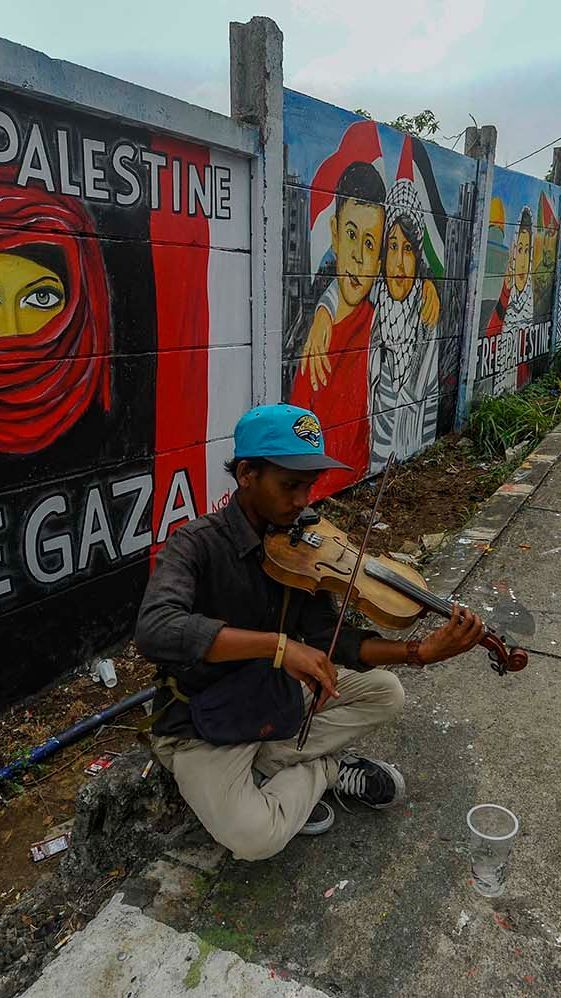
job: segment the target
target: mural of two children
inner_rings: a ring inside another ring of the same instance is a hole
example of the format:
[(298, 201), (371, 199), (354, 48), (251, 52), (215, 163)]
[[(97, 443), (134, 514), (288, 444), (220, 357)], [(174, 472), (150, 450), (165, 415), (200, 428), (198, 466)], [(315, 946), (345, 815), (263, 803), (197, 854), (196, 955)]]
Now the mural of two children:
[[(474, 199), (477, 186), (478, 161), (290, 91), (285, 93), (285, 242), (284, 397), (315, 411), (325, 429), (331, 454), (353, 466), (353, 472), (330, 471), (319, 484), (313, 498), (332, 493), (381, 470), (392, 450), (401, 461), (432, 445), (438, 434), (452, 429), (464, 324)], [(497, 167), (494, 184), (480, 321), (475, 395), (517, 390), (544, 370), (551, 347), (552, 299), (559, 224), (554, 207), (558, 192), (548, 183)]]
[(291, 402), (312, 408), (330, 431), (330, 446), (336, 455), (351, 454), (356, 479), (380, 469), (393, 449), (400, 460), (434, 442), (436, 435), (439, 385), (437, 328), (440, 315), (440, 299), (423, 251), (426, 240), (425, 212), (415, 182), (413, 138), (405, 136), (396, 178), (388, 192), (382, 177), (381, 150), (376, 123), (364, 122), (350, 127), (339, 150), (315, 176), (311, 198), (312, 232), (319, 222), (314, 216), (315, 187), (321, 195), (328, 170), (348, 151), (356, 150), (357, 130), (369, 134), (371, 162), (352, 161), (340, 173), (330, 217), (331, 248), (335, 263), (335, 275), (319, 299), (292, 387)]

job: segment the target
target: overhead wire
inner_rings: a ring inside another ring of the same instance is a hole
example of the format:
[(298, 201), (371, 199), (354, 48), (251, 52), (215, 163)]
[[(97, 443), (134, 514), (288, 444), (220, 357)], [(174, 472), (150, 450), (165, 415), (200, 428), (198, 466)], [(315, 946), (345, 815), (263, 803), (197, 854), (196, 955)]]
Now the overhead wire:
[(561, 142), (561, 136), (557, 138), (539, 148), (516, 160), (512, 162), (505, 165), (507, 168), (518, 164), (532, 157), (538, 153), (543, 151), (548, 148), (555, 145), (555, 143)]
[(452, 150), (455, 150), (456, 146), (463, 135), (465, 135), (466, 131), (467, 131), (467, 127), (457, 136), (456, 137), (456, 142), (455, 140), (453, 147), (452, 145)]
[[(553, 146), (557, 143), (561, 142), (561, 135), (553, 140), (512, 162), (505, 164), (505, 168), (509, 168), (520, 163)], [(451, 150), (454, 150), (459, 141), (466, 132), (467, 128), (464, 128), (460, 133), (449, 136), (442, 135), (442, 138), (448, 141), (455, 140)], [(469, 114), (477, 128), (477, 123), (471, 114)]]

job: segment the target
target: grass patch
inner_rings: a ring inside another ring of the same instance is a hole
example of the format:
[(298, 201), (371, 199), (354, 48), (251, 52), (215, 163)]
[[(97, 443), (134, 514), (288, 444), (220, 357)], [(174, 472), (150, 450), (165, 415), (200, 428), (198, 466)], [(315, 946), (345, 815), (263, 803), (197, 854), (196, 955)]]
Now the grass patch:
[(198, 934), (205, 944), (209, 947), (209, 952), (213, 948), (236, 952), (240, 957), (246, 960), (250, 960), (255, 950), (255, 945), (252, 938), (249, 934), (237, 931), (220, 926), (212, 926), (198, 930)]
[(218, 878), (218, 873), (215, 871), (201, 871), (195, 875), (193, 882), (193, 889), (199, 899), (204, 900), (214, 886)]
[(483, 396), (471, 414), (467, 431), (481, 454), (493, 457), (504, 455), (508, 449), (527, 441), (529, 450), (561, 420), (561, 378), (560, 363), (558, 359), (551, 371), (519, 392), (497, 396)]
[(202, 968), (207, 958), (214, 949), (212, 945), (202, 938), (199, 944), (199, 955), (193, 963), (189, 971), (184, 980), (184, 985), (187, 990), (192, 990), (196, 988), (200, 985)]

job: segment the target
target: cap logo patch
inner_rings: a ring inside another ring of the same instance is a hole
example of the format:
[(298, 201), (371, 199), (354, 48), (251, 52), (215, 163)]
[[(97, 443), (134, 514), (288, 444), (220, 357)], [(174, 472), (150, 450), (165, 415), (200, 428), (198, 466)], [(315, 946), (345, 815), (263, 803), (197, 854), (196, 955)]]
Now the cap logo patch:
[(313, 415), (306, 414), (299, 417), (295, 422), (292, 427), (295, 434), (301, 439), (310, 443), (316, 448), (320, 446), (321, 432), (320, 425), (317, 419)]

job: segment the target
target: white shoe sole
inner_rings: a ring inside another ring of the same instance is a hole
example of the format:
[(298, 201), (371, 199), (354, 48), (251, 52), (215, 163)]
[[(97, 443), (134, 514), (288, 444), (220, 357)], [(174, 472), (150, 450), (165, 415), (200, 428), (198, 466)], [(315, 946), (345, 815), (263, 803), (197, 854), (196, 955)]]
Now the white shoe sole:
[(321, 803), (327, 812), (324, 820), (323, 821), (306, 824), (303, 827), (297, 834), (300, 835), (314, 836), (323, 834), (331, 828), (335, 820), (335, 814), (333, 809), (326, 801), (322, 800)]
[[(328, 802), (322, 799), (320, 803), (326, 812), (326, 817), (322, 821), (306, 823), (303, 827), (296, 835), (314, 836), (323, 834), (329, 830), (333, 825), (335, 820), (335, 814), (334, 810)], [(269, 779), (254, 768), (253, 773), (254, 784), (259, 788), (264, 787)]]

